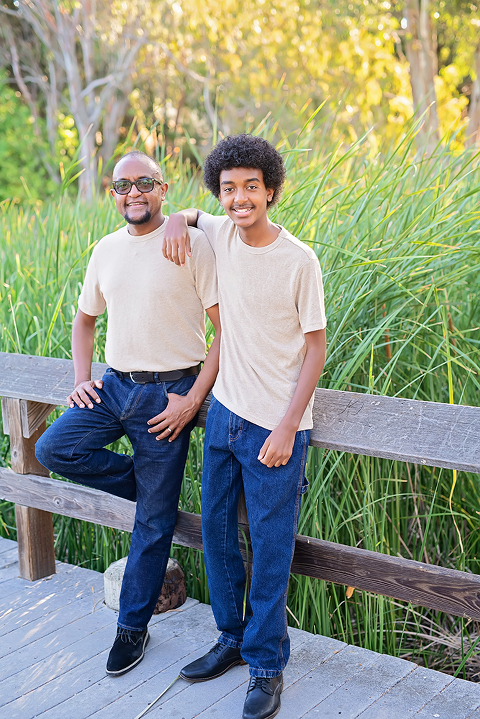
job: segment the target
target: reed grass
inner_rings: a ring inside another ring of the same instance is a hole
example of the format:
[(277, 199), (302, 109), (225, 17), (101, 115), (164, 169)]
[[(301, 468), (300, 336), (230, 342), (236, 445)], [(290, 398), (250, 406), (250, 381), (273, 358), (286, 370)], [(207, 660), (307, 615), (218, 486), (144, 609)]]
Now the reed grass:
[[(305, 123), (303, 131), (279, 140), (289, 173), (285, 195), (271, 217), (314, 248), (320, 258), (325, 283), (329, 349), (321, 386), (435, 401), (478, 405), (480, 324), (479, 287), (480, 220), (478, 159), (474, 152), (454, 152), (448, 144), (439, 146), (431, 157), (421, 156), (416, 148), (414, 124), (393, 145), (371, 158), (362, 139), (351, 147), (332, 146), (319, 114)], [(480, 574), (478, 476), (310, 448), (307, 469), (310, 488), (303, 501), (298, 532), (311, 536)], [(93, 242), (122, 224), (108, 196), (87, 207), (66, 192), (48, 204), (18, 206), (7, 201), (0, 204), (0, 299), (3, 351), (70, 357), (70, 333), (79, 291)], [(345, 587), (292, 575), (288, 601), (290, 622), (295, 626), (470, 677), (479, 670), (474, 660), (479, 629), (475, 624), (357, 590), (348, 600)], [(55, 517), (57, 557), (100, 570), (128, 551), (130, 535), (62, 517)], [(196, 169), (180, 157), (162, 159), (170, 186), (166, 213), (192, 205), (217, 214), (220, 206), (203, 188)], [(192, 436), (181, 497), (181, 509), (200, 512), (203, 431), (197, 428)], [(174, 547), (174, 551), (186, 570), (189, 594), (208, 602), (208, 589), (201, 552)], [(0, 508), (4, 535), (15, 537), (12, 507), (4, 503)], [(104, 360), (105, 319), (99, 318), (94, 360)], [(256, 131), (270, 138), (279, 128), (266, 120)], [(0, 461), (8, 463), (8, 438), (1, 437)]]

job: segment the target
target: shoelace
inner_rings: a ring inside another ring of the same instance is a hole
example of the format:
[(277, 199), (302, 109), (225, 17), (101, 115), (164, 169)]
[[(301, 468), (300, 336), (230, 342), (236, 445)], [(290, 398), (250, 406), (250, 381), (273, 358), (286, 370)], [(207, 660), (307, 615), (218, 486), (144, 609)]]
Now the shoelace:
[(210, 653), (212, 653), (216, 655), (221, 652), (225, 648), (223, 644), (217, 643), (210, 651)]
[(266, 693), (271, 695), (273, 694), (271, 686), (271, 679), (264, 677), (256, 677), (252, 676), (250, 680), (249, 686), (247, 692), (254, 690), (258, 686)]
[(130, 629), (119, 628), (117, 635), (116, 640), (120, 639), (122, 642), (127, 643), (129, 642), (135, 645), (139, 640), (141, 636), (139, 638), (135, 639)]

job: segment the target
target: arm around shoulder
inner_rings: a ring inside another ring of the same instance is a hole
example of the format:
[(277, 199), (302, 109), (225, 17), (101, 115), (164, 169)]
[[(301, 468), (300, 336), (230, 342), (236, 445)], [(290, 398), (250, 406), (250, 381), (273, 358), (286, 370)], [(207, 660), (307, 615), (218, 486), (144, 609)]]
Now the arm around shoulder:
[(170, 215), (166, 225), (162, 251), (165, 258), (182, 267), (185, 265), (185, 255), (191, 257), (191, 245), (188, 227), (197, 227), (198, 219), (202, 212), (194, 208), (189, 208)]

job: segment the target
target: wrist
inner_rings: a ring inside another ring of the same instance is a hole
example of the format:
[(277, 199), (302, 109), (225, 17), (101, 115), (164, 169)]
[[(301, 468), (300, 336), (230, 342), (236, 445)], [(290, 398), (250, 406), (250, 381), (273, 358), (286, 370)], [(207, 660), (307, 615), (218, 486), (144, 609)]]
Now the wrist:
[(170, 222), (171, 221), (178, 222), (182, 224), (182, 226), (188, 226), (187, 221), (187, 216), (181, 211), (178, 212), (172, 213), (169, 217)]
[(290, 433), (295, 434), (298, 430), (299, 425), (301, 421), (286, 415), (280, 423), (278, 427)]
[(84, 375), (77, 377), (76, 375), (74, 381), (74, 386), (76, 387), (83, 382), (86, 382), (91, 381), (91, 376), (89, 375)]
[(200, 393), (196, 391), (195, 384), (186, 396), (186, 397), (190, 402), (192, 410), (196, 413), (199, 411), (205, 399), (206, 395), (204, 393)]

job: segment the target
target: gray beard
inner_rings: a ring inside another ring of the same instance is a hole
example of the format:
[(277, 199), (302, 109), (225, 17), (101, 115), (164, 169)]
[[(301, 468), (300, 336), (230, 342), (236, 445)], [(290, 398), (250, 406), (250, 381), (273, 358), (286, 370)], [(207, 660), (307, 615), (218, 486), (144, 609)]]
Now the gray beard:
[(129, 224), (138, 225), (144, 224), (150, 221), (151, 219), (151, 212), (147, 209), (144, 215), (140, 217), (135, 219), (131, 219), (128, 214), (128, 211), (125, 213), (124, 218)]

